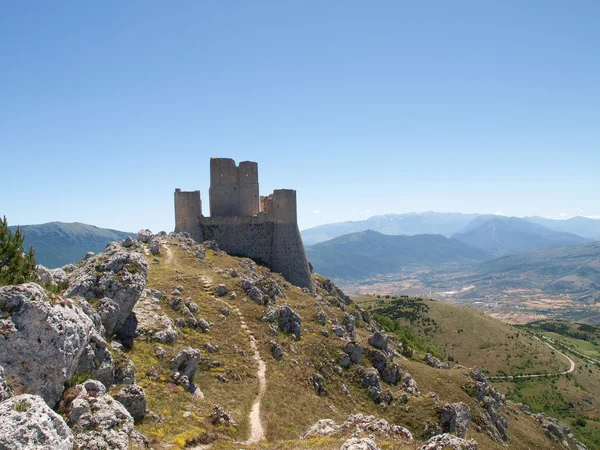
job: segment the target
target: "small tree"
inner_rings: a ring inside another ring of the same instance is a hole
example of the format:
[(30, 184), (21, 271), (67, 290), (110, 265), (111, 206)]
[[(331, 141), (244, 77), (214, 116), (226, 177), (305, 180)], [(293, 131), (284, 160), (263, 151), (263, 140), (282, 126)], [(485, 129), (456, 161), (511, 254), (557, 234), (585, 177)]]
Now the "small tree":
[(19, 284), (34, 280), (37, 275), (37, 271), (33, 248), (31, 248), (27, 254), (24, 253), (23, 244), (24, 238), (19, 227), (14, 234), (8, 227), (7, 220), (5, 216), (2, 222), (0, 220), (0, 286)]

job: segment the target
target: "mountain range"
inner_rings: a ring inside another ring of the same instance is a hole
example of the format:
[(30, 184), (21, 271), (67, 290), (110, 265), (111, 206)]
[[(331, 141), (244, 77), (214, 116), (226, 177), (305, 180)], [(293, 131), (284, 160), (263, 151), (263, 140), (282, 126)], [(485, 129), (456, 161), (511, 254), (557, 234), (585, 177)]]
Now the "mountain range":
[(441, 235), (425, 234), (412, 236), (400, 235), (387, 235), (371, 230), (367, 230), (338, 237), (306, 248), (307, 256), (315, 271), (329, 277), (348, 279), (358, 279), (381, 274), (399, 272), (403, 267), (420, 265), (429, 267), (452, 263), (470, 264), (492, 258), (492, 254), (487, 251)]
[[(465, 229), (472, 221), (481, 217), (490, 217), (490, 215), (481, 214), (444, 213), (430, 211), (421, 213), (391, 214), (374, 216), (362, 221), (351, 221), (326, 224), (304, 230), (301, 233), (305, 245), (311, 245), (338, 237), (346, 234), (363, 231), (370, 229), (385, 234), (405, 234), (409, 235), (422, 234), (441, 234), (447, 237), (466, 231)], [(538, 217), (526, 217), (521, 219), (556, 231), (565, 232), (575, 234), (588, 239), (600, 240), (600, 220), (583, 217), (575, 217), (567, 220), (549, 219)], [(501, 218), (505, 216), (492, 216)]]
[[(55, 268), (80, 261), (88, 251), (97, 253), (103, 250), (109, 242), (116, 241), (126, 238), (131, 233), (98, 227), (77, 222), (73, 223), (52, 222), (43, 224), (19, 226), (24, 236), (24, 248), (28, 249), (32, 246), (35, 250), (36, 262), (49, 268)], [(9, 226), (11, 230), (16, 230), (17, 226)]]
[(453, 234), (453, 238), (465, 243), (485, 250), (496, 256), (501, 256), (536, 249), (561, 245), (576, 245), (585, 243), (590, 240), (571, 233), (556, 231), (541, 225), (536, 224), (520, 218), (489, 215), (485, 216), (482, 215), (471, 221), (462, 232)]

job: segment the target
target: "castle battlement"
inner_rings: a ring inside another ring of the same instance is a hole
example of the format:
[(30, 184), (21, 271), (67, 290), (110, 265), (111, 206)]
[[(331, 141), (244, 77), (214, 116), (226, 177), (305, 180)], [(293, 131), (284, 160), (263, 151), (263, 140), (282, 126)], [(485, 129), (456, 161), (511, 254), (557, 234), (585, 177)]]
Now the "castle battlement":
[(258, 167), (257, 162), (243, 161), (238, 166), (232, 158), (211, 158), (209, 199), (210, 217), (203, 217), (200, 191), (187, 191), (175, 190), (175, 232), (187, 232), (198, 242), (209, 240), (215, 240), (221, 249), (232, 255), (248, 257), (268, 266), (272, 271), (281, 273), (290, 283), (313, 290), (312, 278), (297, 223), (296, 191), (291, 189), (279, 189), (267, 196), (259, 196)]

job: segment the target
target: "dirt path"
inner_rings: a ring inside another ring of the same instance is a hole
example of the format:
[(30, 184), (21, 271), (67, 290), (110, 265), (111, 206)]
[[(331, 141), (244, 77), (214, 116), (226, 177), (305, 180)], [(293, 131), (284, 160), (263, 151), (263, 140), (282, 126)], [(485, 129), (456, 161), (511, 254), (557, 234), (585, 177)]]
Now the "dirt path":
[(258, 348), (253, 332), (248, 327), (244, 317), (238, 307), (221, 298), (216, 296), (212, 287), (212, 279), (208, 277), (202, 277), (203, 286), (205, 291), (216, 301), (226, 305), (231, 310), (237, 314), (241, 323), (241, 328), (245, 330), (249, 335), (250, 341), (250, 346), (253, 351), (253, 359), (258, 363), (257, 376), (259, 383), (259, 391), (253, 404), (249, 415), (250, 433), (248, 440), (239, 443), (242, 445), (251, 445), (265, 439), (265, 431), (260, 418), (260, 410), (262, 399), (266, 391), (266, 365), (264, 361), (261, 357)]
[(552, 350), (567, 359), (570, 364), (570, 366), (568, 370), (562, 372), (550, 373), (521, 375), (511, 376), (500, 376), (488, 377), (492, 380), (508, 380), (519, 379), (534, 378), (551, 376), (558, 375), (564, 375), (568, 374), (573, 373), (576, 367), (575, 361), (565, 354), (554, 347), (544, 340), (541, 339), (536, 336), (533, 337), (546, 345)]
[(166, 253), (166, 257), (164, 263), (165, 264), (170, 264), (173, 258), (173, 253), (168, 244), (164, 244), (162, 247), (164, 248)]

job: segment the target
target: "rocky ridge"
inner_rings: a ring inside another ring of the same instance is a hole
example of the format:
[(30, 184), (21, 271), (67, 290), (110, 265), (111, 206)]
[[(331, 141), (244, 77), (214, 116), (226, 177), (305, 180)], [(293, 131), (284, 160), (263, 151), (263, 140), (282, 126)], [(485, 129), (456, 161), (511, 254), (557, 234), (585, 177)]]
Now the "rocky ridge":
[[(255, 401), (257, 367), (252, 355), (259, 351), (267, 365), (266, 384), (260, 421), (268, 443), (301, 438), (289, 448), (376, 449), (391, 439), (400, 448), (493, 448), (498, 443), (516, 448), (534, 447), (541, 442), (549, 448), (560, 448), (561, 440), (575, 442), (565, 428), (556, 440), (547, 436), (550, 425), (538, 426), (535, 418), (521, 414), (518, 423), (502, 395), (489, 384), (480, 371), (446, 367), (429, 357), (427, 364), (402, 357), (402, 346), (375, 323), (368, 312), (353, 304), (331, 281), (315, 275), (315, 293), (300, 290), (249, 259), (226, 256), (213, 241), (199, 245), (183, 233), (174, 236), (142, 230), (135, 239), (109, 244), (104, 252), (86, 257), (80, 264), (46, 274), (45, 283), (65, 290), (52, 295), (36, 283), (0, 289), (0, 365), (5, 366), (6, 382), (0, 374), (0, 406), (15, 410), (13, 393), (32, 397), (64, 412), (66, 419), (43, 412), (56, 421), (57, 435), (67, 443), (65, 448), (127, 448), (131, 446), (159, 448), (183, 448), (205, 443), (215, 446), (244, 441), (250, 418), (246, 414)], [(22, 360), (31, 361), (39, 371), (28, 373), (14, 361), (20, 350)], [(61, 361), (55, 368), (43, 364), (43, 357)], [(11, 441), (15, 448), (37, 445), (30, 436), (27, 445)], [(46, 317), (49, 325), (39, 326), (41, 316)], [(258, 441), (249, 439), (248, 448)]]

